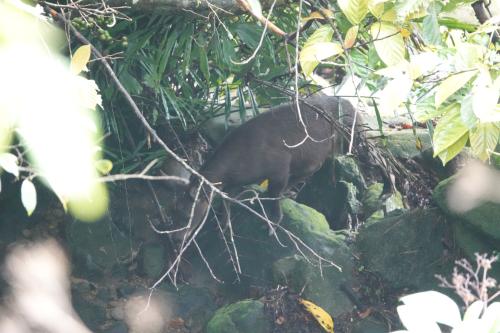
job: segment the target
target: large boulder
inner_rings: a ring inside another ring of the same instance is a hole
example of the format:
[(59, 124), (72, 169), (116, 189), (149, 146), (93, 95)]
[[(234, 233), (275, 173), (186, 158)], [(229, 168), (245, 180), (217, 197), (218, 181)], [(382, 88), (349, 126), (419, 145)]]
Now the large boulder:
[[(282, 245), (272, 236), (268, 235), (267, 225), (244, 210), (233, 209), (232, 217), (235, 240), (242, 272), (237, 283), (214, 284), (214, 279), (208, 274), (205, 263), (195, 257), (192, 262), (192, 268), (201, 267), (196, 272), (192, 272), (190, 283), (200, 285), (212, 285), (219, 294), (232, 301), (255, 296), (251, 291), (274, 289), (278, 285), (288, 285), (292, 292), (300, 293), (304, 284), (308, 285), (304, 295), (326, 309), (334, 309), (336, 314), (352, 310), (352, 304), (345, 294), (341, 293), (340, 286), (343, 282), (352, 278), (353, 261), (350, 249), (344, 236), (331, 230), (324, 216), (315, 210), (287, 198), (281, 202), (284, 215), (281, 225), (289, 231), (298, 241), (294, 244), (285, 232), (278, 230), (277, 236)], [(206, 258), (208, 258), (213, 271), (218, 278), (226, 282), (234, 282), (236, 277), (233, 266), (223, 241), (217, 237), (217, 228), (200, 237), (200, 246)], [(341, 267), (342, 272), (323, 261), (319, 267), (318, 259), (310, 250)], [(333, 297), (317, 297), (325, 294)], [(323, 288), (328, 289), (327, 293), (322, 292)], [(300, 248), (301, 253), (297, 250), (296, 246)]]
[(446, 245), (451, 233), (445, 217), (436, 209), (429, 209), (425, 210), (418, 209), (398, 215), (386, 217), (366, 224), (360, 229), (356, 244), (363, 264), (367, 270), (377, 273), (395, 288), (414, 288), (421, 290), (437, 287), (438, 282), (434, 276), (435, 274), (448, 275), (452, 272), (453, 260), (449, 255), (449, 250)]

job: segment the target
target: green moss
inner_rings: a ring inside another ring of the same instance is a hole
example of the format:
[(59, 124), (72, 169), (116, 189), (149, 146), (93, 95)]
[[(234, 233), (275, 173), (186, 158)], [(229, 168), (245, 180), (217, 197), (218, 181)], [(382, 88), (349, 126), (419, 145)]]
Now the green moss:
[(264, 305), (262, 302), (253, 300), (243, 300), (224, 307), (218, 310), (209, 322), (207, 326), (207, 333), (268, 333), (271, 329), (271, 322), (269, 318), (267, 318), (264, 312)]

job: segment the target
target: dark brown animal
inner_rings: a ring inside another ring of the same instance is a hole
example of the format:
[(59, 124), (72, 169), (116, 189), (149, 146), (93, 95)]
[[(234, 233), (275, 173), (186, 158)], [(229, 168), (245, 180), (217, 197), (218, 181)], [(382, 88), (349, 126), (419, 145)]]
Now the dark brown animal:
[[(292, 147), (303, 141), (306, 135), (303, 125), (299, 121), (295, 104), (291, 103), (278, 106), (250, 120), (228, 134), (209, 160), (198, 170), (206, 179), (225, 190), (250, 184), (257, 184), (268, 179), (268, 197), (277, 198), (288, 188), (302, 181), (316, 172), (333, 152), (334, 142), (334, 130), (332, 124), (303, 102), (300, 108), (303, 121), (311, 138), (296, 147)], [(319, 108), (326, 114), (350, 128), (355, 111), (352, 105), (347, 101), (336, 97), (317, 96), (306, 99), (306, 102)], [(179, 211), (187, 222), (199, 184), (197, 177), (192, 177), (187, 193), (181, 202)], [(208, 208), (208, 198), (202, 192), (196, 204), (191, 227), (194, 228), (200, 223)], [(283, 217), (278, 200), (273, 200), (268, 215), (276, 223)], [(205, 187), (205, 192), (209, 194), (209, 188)]]

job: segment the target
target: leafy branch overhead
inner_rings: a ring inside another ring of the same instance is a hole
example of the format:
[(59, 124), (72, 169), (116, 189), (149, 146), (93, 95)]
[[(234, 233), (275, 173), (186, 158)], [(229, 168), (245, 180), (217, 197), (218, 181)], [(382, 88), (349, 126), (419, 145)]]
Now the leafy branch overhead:
[[(227, 121), (234, 112), (243, 120), (259, 112), (259, 107), (280, 104), (289, 98), (282, 93), (294, 90), (295, 60), (299, 62), (298, 88), (304, 96), (318, 89), (325, 89), (334, 83), (318, 75), (327, 70), (334, 73), (347, 72), (359, 78), (366, 89), (362, 94), (355, 92), (366, 110), (382, 116), (380, 122), (396, 114), (411, 115), (411, 120), (427, 123), (433, 139), (435, 153), (445, 164), (469, 144), (475, 155), (484, 160), (489, 158), (494, 151), (499, 138), (500, 109), (498, 103), (500, 87), (497, 38), (499, 21), (493, 7), (488, 8), (478, 21), (470, 20), (475, 14), (470, 0), (345, 0), (309, 4), (296, 2), (283, 5), (280, 1), (237, 0), (238, 12), (232, 12), (233, 1), (226, 5), (210, 2), (214, 7), (176, 10), (174, 15), (162, 14), (160, 2), (147, 2), (161, 13), (153, 16), (148, 10), (130, 20), (127, 15), (113, 17), (110, 9), (105, 9), (101, 17), (76, 11), (71, 23), (111, 59), (116, 55), (120, 59), (113, 64), (118, 77), (132, 96), (140, 96), (138, 102), (148, 121), (154, 125), (165, 121), (185, 129), (197, 128), (213, 117), (223, 116)], [(93, 74), (100, 87), (106, 110), (122, 109), (124, 102), (113, 85), (109, 85), (103, 71)], [(104, 125), (121, 139), (134, 130), (125, 112), (104, 112)], [(137, 142), (129, 148), (131, 152), (148, 146), (148, 142)], [(456, 10), (469, 10), (468, 17), (457, 16)], [(126, 170), (140, 169), (140, 165), (130, 165)], [(152, 154), (146, 162), (159, 156)], [(139, 1), (134, 6), (147, 6)], [(493, 17), (488, 19), (488, 10), (493, 13)]]
[(335, 14), (323, 25), (317, 28), (306, 40), (300, 54), (301, 67), (304, 75), (319, 84), (313, 72), (320, 65), (346, 66), (353, 74), (361, 77), (377, 99), (373, 100), (384, 117), (410, 113), (412, 118), (422, 122), (437, 120), (437, 126), (433, 132), (434, 154), (440, 158), (444, 164), (454, 157), (468, 144), (479, 159), (487, 160), (495, 150), (500, 136), (500, 89), (499, 44), (494, 41), (499, 28), (498, 15), (483, 23), (469, 24), (451, 16), (456, 8), (469, 6), (472, 1), (460, 1), (418, 0), (414, 1), (388, 0), (340, 0), (333, 4)]

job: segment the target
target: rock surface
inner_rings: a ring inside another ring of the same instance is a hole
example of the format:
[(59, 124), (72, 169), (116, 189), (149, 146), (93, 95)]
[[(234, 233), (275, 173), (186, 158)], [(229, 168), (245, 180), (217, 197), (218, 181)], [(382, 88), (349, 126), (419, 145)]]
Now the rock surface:
[(430, 289), (435, 289), (438, 282), (435, 278), (435, 274), (449, 275), (453, 266), (453, 258), (446, 257), (449, 250), (446, 244), (451, 235), (449, 227), (445, 217), (436, 209), (421, 210), (417, 209), (409, 212), (368, 223), (360, 229), (356, 245), (360, 253), (362, 262), (366, 270), (378, 273), (395, 288), (409, 288), (421, 290)]

